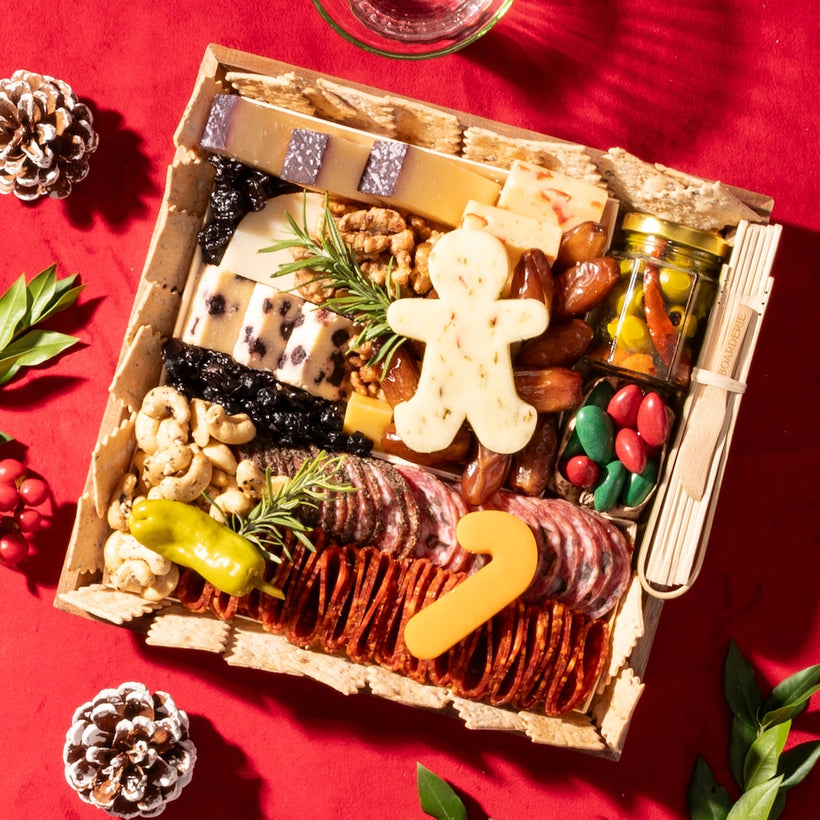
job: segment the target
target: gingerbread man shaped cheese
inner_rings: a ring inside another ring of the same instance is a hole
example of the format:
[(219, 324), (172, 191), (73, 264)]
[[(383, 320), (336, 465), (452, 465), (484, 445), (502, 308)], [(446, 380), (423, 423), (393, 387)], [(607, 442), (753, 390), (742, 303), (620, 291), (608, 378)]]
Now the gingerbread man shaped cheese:
[(449, 445), (466, 418), (479, 440), (492, 451), (509, 454), (522, 449), (532, 436), (536, 422), (536, 409), (520, 399), (515, 388), (510, 352), (510, 344), (538, 335), (546, 329), (549, 317), (545, 304), (534, 299), (498, 299), (510, 273), (509, 257), (501, 241), (487, 232), (476, 229), (458, 229), (444, 235), (434, 246), (429, 257), (429, 273), (439, 299), (400, 299), (390, 305), (386, 317), (394, 332), (426, 343), (419, 385), (413, 397), (395, 407), (394, 418), (397, 432), (406, 445), (417, 452), (433, 452)]

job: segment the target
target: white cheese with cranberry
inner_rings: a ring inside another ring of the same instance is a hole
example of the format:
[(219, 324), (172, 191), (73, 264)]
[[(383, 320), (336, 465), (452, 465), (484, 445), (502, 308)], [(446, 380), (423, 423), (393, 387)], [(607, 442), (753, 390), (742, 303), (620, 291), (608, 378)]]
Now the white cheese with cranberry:
[(255, 369), (275, 370), (278, 366), (294, 327), (302, 312), (304, 300), (294, 294), (278, 292), (266, 285), (257, 284), (254, 288), (248, 303), (239, 337), (232, 351), (232, 356), (237, 362)]
[(349, 380), (346, 350), (349, 341), (353, 335), (353, 324), (344, 317), (306, 302), (294, 323), (292, 331), (274, 373), (277, 379), (293, 386), (299, 387), (317, 396), (330, 400), (339, 400), (346, 394)]
[(254, 285), (253, 281), (222, 268), (207, 265), (202, 271), (198, 280), (181, 338), (186, 343), (209, 349), (230, 353), (240, 332)]

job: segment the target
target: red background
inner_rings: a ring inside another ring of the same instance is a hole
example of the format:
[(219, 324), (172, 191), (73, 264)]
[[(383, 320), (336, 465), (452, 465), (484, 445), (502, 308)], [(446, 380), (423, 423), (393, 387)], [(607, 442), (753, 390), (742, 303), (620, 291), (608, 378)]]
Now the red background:
[[(55, 499), (55, 519), (18, 572), (0, 566), (2, 630), (0, 641), (0, 816), (15, 818), (98, 818), (106, 815), (81, 803), (64, 781), (60, 749), (74, 709), (101, 689), (131, 679), (168, 692), (189, 712), (200, 756), (193, 782), (163, 817), (421, 818), (414, 779), (417, 760), (465, 793), (472, 818), (685, 818), (685, 787), (697, 755), (703, 754), (725, 783), (729, 718), (721, 689), (722, 665), (730, 636), (761, 671), (762, 688), (820, 659), (818, 588), (816, 326), (820, 218), (818, 204), (818, 27), (815, 3), (805, 0), (662, 3), (658, 0), (520, 0), (493, 32), (459, 55), (408, 64), (364, 54), (330, 32), (307, 0), (180, 0), (176, 2), (32, 0), (5, 14), (0, 77), (22, 67), (66, 80), (93, 108), (101, 141), (89, 176), (67, 200), (25, 205), (12, 196), (0, 197), (0, 286), (4, 289), (23, 271), (29, 277), (55, 261), (61, 275), (78, 272), (87, 286), (77, 307), (51, 325), (80, 336), (83, 343), (51, 367), (19, 379), (0, 390), (0, 428), (16, 438), (0, 454), (22, 456), (50, 481)], [(51, 608), (60, 568), (114, 366), (173, 152), (172, 139), (209, 41), (234, 47), (600, 148), (618, 145), (653, 161), (773, 196), (775, 220), (784, 225), (773, 293), (735, 435), (705, 567), (692, 592), (666, 605), (622, 760), (615, 763), (494, 733), (471, 733), (456, 721), (367, 696), (345, 697), (316, 683), (228, 667), (214, 655), (151, 648), (131, 632), (68, 615)], [(820, 770), (789, 794), (785, 818), (815, 817), (820, 790)], [(797, 722), (792, 742), (820, 736), (817, 702)]]

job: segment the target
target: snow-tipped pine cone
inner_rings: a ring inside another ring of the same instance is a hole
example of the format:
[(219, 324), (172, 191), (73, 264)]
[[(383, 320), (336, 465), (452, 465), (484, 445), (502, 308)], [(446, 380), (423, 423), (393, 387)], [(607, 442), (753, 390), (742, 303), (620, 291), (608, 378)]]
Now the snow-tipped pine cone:
[(93, 128), (93, 117), (87, 106), (79, 101), (67, 83), (51, 77), (19, 69), (9, 78), (0, 80), (0, 194), (13, 193), (22, 200), (30, 201), (45, 196), (60, 198), (68, 196), (74, 183), (84, 178), (88, 172), (88, 156), (97, 149), (98, 137)]
[(141, 683), (127, 682), (114, 689), (105, 689), (75, 711), (63, 751), (67, 781), (79, 794), (82, 800), (104, 810), (111, 816), (124, 818), (157, 817), (169, 802), (178, 797), (182, 789), (191, 780), (197, 752), (189, 736), (188, 714), (177, 708), (169, 694), (159, 691), (153, 694)]

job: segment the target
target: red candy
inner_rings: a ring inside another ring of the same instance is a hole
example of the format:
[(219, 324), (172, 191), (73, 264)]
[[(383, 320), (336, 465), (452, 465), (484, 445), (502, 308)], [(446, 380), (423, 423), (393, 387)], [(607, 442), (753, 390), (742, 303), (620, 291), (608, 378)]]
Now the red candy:
[(593, 486), (597, 481), (599, 473), (599, 469), (596, 463), (586, 455), (576, 455), (566, 463), (565, 472), (568, 480), (574, 485), (580, 488), (588, 488)]
[(606, 410), (616, 425), (622, 428), (636, 428), (638, 411), (643, 398), (643, 393), (639, 385), (632, 383), (620, 388), (612, 397), (607, 406)]
[(669, 421), (665, 404), (660, 395), (654, 392), (646, 394), (639, 407), (637, 415), (637, 430), (644, 442), (650, 447), (659, 447), (664, 444), (669, 434)]
[(617, 434), (615, 441), (615, 453), (620, 461), (629, 472), (640, 474), (645, 469), (647, 461), (647, 448), (645, 443), (635, 430), (630, 428), (622, 428)]

